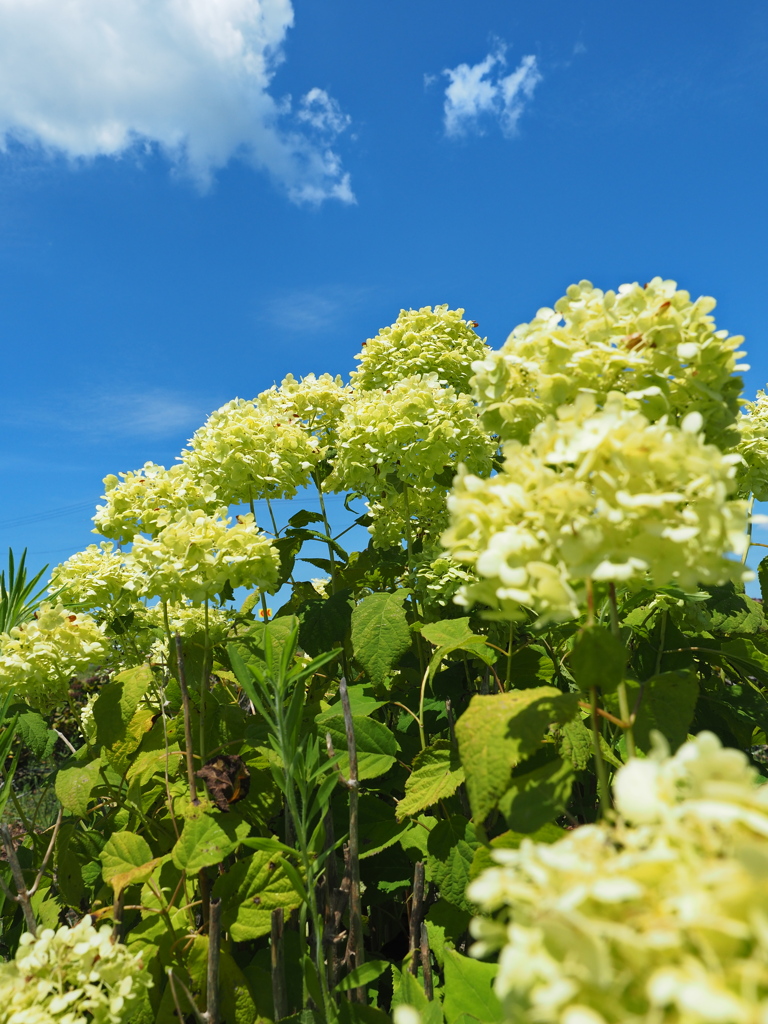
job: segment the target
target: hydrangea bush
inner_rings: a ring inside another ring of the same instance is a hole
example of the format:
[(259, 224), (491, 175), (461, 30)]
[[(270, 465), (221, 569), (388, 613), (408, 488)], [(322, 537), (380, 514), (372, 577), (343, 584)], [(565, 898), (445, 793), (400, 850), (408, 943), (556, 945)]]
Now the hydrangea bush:
[[(1, 828), (0, 897), (2, 1021), (239, 1024), (284, 1020), (339, 1024), (667, 1023), (767, 1021), (764, 883), (768, 822), (762, 777), (768, 774), (768, 631), (761, 603), (746, 595), (754, 502), (768, 493), (765, 395), (742, 399), (740, 339), (716, 327), (711, 298), (696, 299), (659, 278), (606, 293), (582, 281), (493, 352), (464, 313), (441, 305), (406, 311), (364, 344), (348, 380), (322, 372), (295, 376), (214, 411), (168, 469), (154, 464), (109, 476), (93, 522), (102, 539), (54, 568), (47, 602), (14, 573), (0, 576), (0, 601), (15, 627), (0, 637), (0, 807), (19, 816), (17, 835)], [(12, 784), (21, 757), (56, 763), (46, 787), (62, 813), (45, 819), (42, 798), (27, 812)], [(758, 571), (760, 587), (768, 587), (768, 561)]]
[(489, 915), (473, 920), (474, 955), (483, 956), (500, 949), (498, 973), (494, 985), (508, 1020), (590, 1024), (701, 1021), (741, 1022), (762, 1020), (768, 1012), (768, 903), (763, 882), (768, 855), (768, 789), (740, 751), (724, 749), (715, 734), (702, 732), (671, 756), (665, 739), (656, 733), (657, 744), (647, 759), (632, 759), (617, 773), (614, 785), (617, 819), (572, 830), (551, 845), (524, 839), (519, 848), (493, 851), (499, 866), (486, 870), (469, 886), (468, 897)]

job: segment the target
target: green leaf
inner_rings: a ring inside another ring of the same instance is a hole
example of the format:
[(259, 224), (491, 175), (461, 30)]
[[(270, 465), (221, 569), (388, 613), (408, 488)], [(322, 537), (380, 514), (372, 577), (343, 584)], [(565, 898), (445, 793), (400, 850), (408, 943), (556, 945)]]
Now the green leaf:
[(458, 757), (458, 753), (449, 740), (437, 740), (423, 751), (419, 753), (414, 761), (414, 769), (405, 786), (405, 796), (398, 804), (396, 810), (396, 819), (401, 821), (410, 815), (416, 814), (451, 796), (464, 780), (464, 771)]
[(112, 835), (107, 841), (100, 855), (102, 863), (102, 874), (105, 882), (114, 888), (116, 896), (128, 885), (146, 881), (152, 874), (155, 868), (165, 858), (152, 858), (152, 851), (144, 838), (128, 831), (122, 831)]
[[(379, 701), (364, 691), (368, 688), (361, 685), (348, 686), (348, 695), (353, 716), (367, 717), (380, 708), (386, 706), (387, 701)], [(342, 705), (340, 699), (315, 717), (316, 724), (321, 725), (330, 718), (335, 717), (342, 713)]]
[(365, 670), (375, 685), (382, 685), (399, 659), (411, 646), (411, 635), (403, 605), (406, 594), (401, 591), (395, 594), (385, 593), (371, 594), (356, 606), (352, 614), (352, 644), (355, 657)]
[(103, 686), (93, 707), (93, 715), (96, 726), (96, 735), (97, 743), (108, 748), (125, 738), (126, 727), (132, 720), (140, 701), (152, 686), (152, 673), (149, 665), (144, 664), (135, 668), (125, 670), (117, 675), (108, 683)]
[(428, 879), (436, 885), (442, 898), (464, 910), (473, 911), (474, 907), (465, 899), (465, 891), (470, 879), (470, 870), (475, 850), (479, 845), (473, 824), (459, 814), (440, 821), (429, 834), (427, 845), (427, 857), (426, 870)]
[(105, 759), (121, 774), (128, 768), (130, 755), (140, 746), (143, 736), (152, 725), (153, 713), (148, 707), (138, 707), (142, 699), (151, 687), (153, 679), (150, 667), (146, 664), (125, 670), (104, 685), (93, 707), (93, 715), (96, 726), (96, 743), (102, 746)]
[(177, 868), (193, 875), (205, 867), (221, 863), (229, 854), (233, 852), (250, 831), (250, 825), (246, 822), (205, 814), (201, 817), (186, 821), (181, 835), (172, 851), (172, 861)]
[[(667, 739), (673, 752), (686, 741), (699, 695), (699, 684), (696, 672), (687, 669), (660, 673), (646, 681), (634, 729), (635, 738), (639, 748), (647, 753), (651, 748), (650, 734), (652, 730), (659, 730)], [(629, 690), (629, 706), (633, 706), (637, 692), (635, 683)]]
[(625, 645), (606, 628), (601, 626), (594, 626), (583, 629), (577, 637), (570, 659), (570, 669), (580, 689), (586, 691), (596, 686), (604, 692), (613, 692), (624, 677), (628, 653)]
[(333, 987), (335, 992), (343, 992), (368, 985), (382, 975), (390, 966), (390, 962), (383, 960), (370, 960), (354, 969)]
[(761, 560), (758, 566), (757, 572), (761, 595), (764, 605), (768, 605), (768, 556), (767, 556)]
[[(759, 639), (735, 638), (719, 644), (719, 650), (712, 651), (715, 660), (725, 658), (741, 675), (752, 676), (756, 678), (764, 685), (768, 685), (768, 656), (755, 642)], [(714, 646), (717, 641), (707, 641), (708, 646)], [(759, 638), (762, 646), (762, 638)]]
[(263, 654), (267, 640), (271, 643), (273, 658), (279, 660), (286, 645), (289, 641), (298, 624), (298, 617), (291, 615), (287, 615), (265, 622), (257, 622), (247, 632), (247, 644), (231, 644), (228, 648), (234, 647), (247, 666), (260, 665)]
[(406, 969), (402, 970), (392, 966), (393, 991), (392, 1004), (392, 1010), (401, 1005), (408, 1005), (413, 1007), (419, 1012), (421, 1019), (421, 1024), (443, 1024), (443, 1015), (439, 1001), (435, 999), (431, 1000), (427, 999), (421, 982)]
[(64, 809), (80, 817), (85, 817), (89, 806), (91, 793), (99, 778), (101, 763), (98, 758), (83, 767), (73, 767), (59, 770), (56, 776), (55, 785), (55, 792), (58, 799)]
[(469, 617), (445, 620), (421, 626), (420, 632), (431, 644), (436, 645), (437, 649), (432, 656), (429, 667), (431, 680), (442, 662), (448, 655), (457, 651), (463, 651), (479, 658), (487, 664), (492, 664), (496, 659), (495, 651), (487, 646), (487, 637), (473, 632), (469, 626)]
[[(436, 959), (441, 970), (444, 970), (444, 957), (445, 949), (458, 942), (467, 930), (472, 916), (470, 912), (462, 909), (444, 899), (439, 899), (429, 907), (426, 917), (430, 948)], [(484, 848), (480, 847), (475, 852), (475, 858)]]
[(469, 626), (469, 617), (461, 617), (459, 618), (442, 620), (437, 622), (421, 625), (420, 630), (421, 634), (432, 644), (436, 647), (444, 647), (466, 643), (486, 643), (486, 637), (475, 634)]
[(306, 527), (313, 523), (323, 523), (323, 516), (318, 512), (302, 509), (288, 519), (288, 525), (295, 529), (301, 529)]
[[(376, 720), (362, 716), (353, 716), (352, 720), (358, 759), (358, 778), (362, 780), (375, 778), (386, 773), (396, 760), (397, 750), (397, 741), (391, 730)], [(324, 720), (322, 727), (324, 732), (330, 733), (334, 749), (339, 756), (338, 761), (339, 769), (344, 776), (349, 773), (349, 762), (346, 731), (343, 715), (337, 715)]]
[(708, 610), (712, 630), (719, 633), (759, 633), (767, 627), (761, 604), (745, 594), (743, 585), (737, 586), (733, 581), (724, 585), (710, 589), (711, 596), (705, 606)]
[(594, 754), (592, 734), (581, 719), (577, 717), (562, 726), (561, 754), (572, 763), (574, 770), (581, 771), (591, 767)]
[(392, 1018), (382, 1010), (373, 1006), (351, 1002), (347, 999), (342, 999), (339, 1006), (339, 1018), (340, 1024), (392, 1024)]
[(308, 602), (303, 608), (300, 618), (299, 643), (302, 649), (312, 657), (316, 657), (333, 647), (342, 645), (349, 631), (353, 613), (350, 601), (350, 591), (345, 589), (327, 598)]
[(445, 986), (444, 1011), (447, 1024), (453, 1024), (460, 1016), (465, 1015), (484, 1024), (500, 1024), (503, 1018), (502, 1007), (493, 990), (493, 983), (498, 971), (498, 965), (481, 962), (462, 955), (451, 949), (446, 949), (444, 954), (445, 960)]
[[(570, 798), (574, 780), (573, 769), (570, 762), (556, 755), (552, 757), (552, 751), (544, 750), (541, 754), (522, 763), (512, 774), (512, 785), (499, 802), (499, 808), (511, 829), (521, 833), (532, 833), (563, 812)], [(540, 763), (544, 754), (546, 759)]]
[[(538, 685), (550, 684), (555, 674), (555, 666), (551, 658), (542, 646), (529, 644), (513, 652), (511, 662), (511, 681), (513, 686), (518, 689), (529, 688)], [(506, 667), (502, 660), (502, 665)]]
[(45, 720), (39, 713), (29, 710), (25, 704), (13, 704), (8, 710), (8, 718), (18, 713), (17, 732), (25, 747), (29, 749), (36, 760), (49, 760), (58, 737), (55, 731), (49, 728)]
[(300, 906), (301, 900), (285, 870), (285, 862), (281, 856), (257, 850), (252, 857), (238, 862), (227, 872), (219, 877), (213, 887), (213, 895), (223, 898), (222, 926), (229, 931), (234, 942), (241, 942), (259, 938), (270, 933), (272, 910), (282, 906), (286, 911)]
[(563, 694), (557, 688), (545, 686), (488, 696), (474, 695), (466, 712), (456, 724), (461, 760), (466, 773), (467, 789), (475, 820), (483, 821), (508, 788), (513, 767), (536, 751), (551, 724), (563, 724), (573, 718), (578, 709), (578, 694)]
[(358, 812), (358, 823), (360, 859), (367, 859), (394, 845), (409, 826), (408, 822), (397, 822), (392, 815), (391, 807), (376, 796), (369, 794), (362, 794), (359, 799)]

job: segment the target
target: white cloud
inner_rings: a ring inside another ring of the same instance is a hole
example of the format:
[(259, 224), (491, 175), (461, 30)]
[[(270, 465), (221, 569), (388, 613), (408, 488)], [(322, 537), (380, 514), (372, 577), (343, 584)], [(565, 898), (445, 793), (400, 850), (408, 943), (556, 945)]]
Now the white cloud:
[(299, 120), (304, 122), (321, 132), (329, 132), (336, 134), (343, 132), (351, 122), (351, 118), (343, 113), (337, 101), (330, 97), (326, 91), (318, 88), (313, 88), (302, 98), (296, 115)]
[(74, 435), (84, 442), (95, 443), (120, 438), (138, 438), (157, 439), (186, 437), (200, 425), (221, 396), (191, 396), (163, 387), (127, 389), (88, 387), (74, 395), (71, 390), (49, 395), (44, 409), (32, 394), (19, 394), (14, 401), (8, 402), (0, 418), (0, 424), (34, 430)]
[(444, 74), (450, 79), (445, 91), (444, 114), (445, 133), (450, 137), (460, 137), (470, 130), (482, 131), (483, 119), (493, 118), (498, 121), (504, 134), (508, 136), (515, 134), (519, 120), (527, 104), (532, 98), (536, 86), (542, 79), (535, 56), (529, 55), (523, 57), (518, 67), (508, 75), (501, 74), (506, 65), (505, 48), (501, 45), (476, 65), (461, 64), (452, 69), (445, 69)]
[(368, 297), (369, 289), (361, 287), (341, 286), (326, 286), (322, 290), (310, 289), (292, 289), (273, 296), (264, 303), (262, 316), (270, 323), (281, 331), (308, 335), (326, 332), (342, 323), (345, 315)]
[(148, 144), (159, 147), (175, 166), (205, 187), (218, 169), (237, 157), (270, 174), (296, 202), (319, 202), (329, 197), (354, 202), (348, 176), (331, 146), (350, 121), (326, 91), (312, 88), (292, 112), (290, 98), (278, 100), (268, 92), (276, 68), (283, 58), (281, 48), (294, 17), (290, 0), (0, 0), (0, 148), (12, 140), (77, 160), (101, 156), (116, 157)]

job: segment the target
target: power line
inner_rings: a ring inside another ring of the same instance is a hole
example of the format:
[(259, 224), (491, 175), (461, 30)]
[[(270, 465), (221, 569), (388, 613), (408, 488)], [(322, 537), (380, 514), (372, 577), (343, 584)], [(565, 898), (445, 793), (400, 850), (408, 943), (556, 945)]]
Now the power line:
[[(89, 510), (95, 511), (96, 505), (93, 501), (88, 501), (60, 507), (23, 516), (0, 521), (0, 529), (7, 529), (32, 525), (72, 515)], [(271, 505), (288, 505), (310, 503), (318, 503), (320, 498), (316, 495), (308, 494), (300, 497), (288, 498), (270, 499)], [(343, 498), (343, 494), (326, 494), (325, 501), (334, 504)], [(257, 505), (266, 505), (266, 499), (258, 499), (253, 503)]]
[(32, 514), (0, 521), (0, 529), (34, 524), (79, 513), (96, 507), (92, 501), (74, 504)]

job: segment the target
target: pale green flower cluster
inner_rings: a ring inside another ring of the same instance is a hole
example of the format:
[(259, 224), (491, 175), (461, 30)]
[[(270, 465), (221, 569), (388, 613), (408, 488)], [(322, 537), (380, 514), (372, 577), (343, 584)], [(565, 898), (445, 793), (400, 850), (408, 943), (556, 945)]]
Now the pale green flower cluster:
[(449, 310), (447, 304), (407, 311), (402, 310), (395, 324), (382, 329), (376, 337), (367, 341), (362, 352), (355, 357), (361, 365), (351, 375), (352, 386), (358, 390), (386, 389), (396, 384), (404, 378), (416, 375), (436, 374), (441, 383), (451, 386), (460, 392), (467, 392), (474, 361), (485, 359), (490, 350), (484, 340), (478, 336), (471, 325), (463, 319), (464, 309)]
[(72, 613), (60, 604), (42, 603), (35, 619), (0, 635), (0, 692), (5, 693), (15, 688), (18, 696), (34, 707), (43, 710), (51, 709), (67, 700), (70, 679), (75, 675), (85, 671), (108, 656), (109, 649), (102, 627), (89, 615)]
[[(156, 664), (167, 665), (169, 660), (169, 641), (166, 629), (163, 605), (159, 604), (152, 607), (142, 609), (136, 630), (137, 646), (148, 651), (149, 662)], [(206, 626), (206, 609), (201, 605), (183, 604), (167, 604), (168, 622), (171, 636), (178, 634), (183, 637), (199, 636), (204, 633)], [(207, 611), (207, 620), (210, 645), (224, 644), (232, 624), (231, 615), (227, 610), (211, 605)]]
[(338, 427), (337, 451), (334, 470), (326, 485), (328, 489), (352, 489), (373, 497), (397, 484), (410, 487), (433, 488), (435, 476), (461, 462), (475, 472), (489, 472), (495, 447), (481, 424), (475, 406), (469, 396), (455, 392), (454, 387), (443, 387), (435, 373), (422, 376), (416, 375), (399, 380), (386, 390), (359, 391), (346, 408), (344, 417)]
[(752, 577), (724, 554), (745, 549), (747, 513), (744, 501), (730, 500), (739, 455), (726, 455), (702, 438), (700, 413), (690, 413), (678, 427), (663, 419), (653, 423), (631, 408), (620, 393), (609, 395), (600, 410), (593, 394), (583, 393), (535, 428), (527, 446), (513, 440), (505, 446), (503, 471), (488, 479), (461, 472), (448, 499), (452, 522), (442, 541), (454, 559), (471, 567), (480, 580), (463, 591), (464, 604), (480, 601), (500, 610), (501, 618), (520, 618), (526, 606), (537, 612), (540, 624), (576, 616), (584, 605), (585, 580), (622, 582), (631, 586), (676, 586), (684, 590)]
[(95, 532), (121, 543), (128, 543), (139, 533), (156, 534), (172, 521), (177, 513), (191, 507), (211, 512), (221, 504), (213, 485), (203, 472), (194, 476), (179, 464), (166, 470), (163, 466), (147, 462), (142, 469), (120, 474), (121, 480), (113, 475), (105, 476), (105, 505), (98, 505), (94, 518)]
[[(368, 528), (375, 548), (384, 548), (401, 545), (404, 538), (422, 542), (437, 541), (448, 524), (445, 487), (433, 483), (432, 487), (410, 487), (404, 486), (399, 489), (382, 489), (378, 495), (367, 502), (367, 507), (373, 521)], [(386, 483), (382, 486), (389, 487), (391, 483)]]
[(320, 445), (317, 439), (305, 430), (302, 423), (285, 410), (275, 393), (266, 392), (268, 399), (250, 401), (235, 399), (214, 412), (195, 434), (182, 454), (182, 464), (195, 478), (206, 477), (212, 480), (222, 501), (226, 503), (246, 503), (256, 499), (291, 497), (309, 481), (311, 471), (320, 456)]
[(274, 387), (260, 394), (257, 400), (261, 408), (269, 409), (282, 421), (300, 426), (320, 444), (320, 451), (323, 455), (329, 444), (333, 444), (336, 426), (351, 395), (351, 388), (344, 385), (341, 377), (325, 373), (318, 377), (314, 373), (297, 380), (290, 373), (284, 378), (279, 387)]
[(126, 591), (136, 591), (139, 575), (130, 554), (115, 550), (112, 542), (103, 542), (99, 545), (89, 545), (84, 550), (73, 555), (54, 569), (51, 578), (50, 592), (61, 591), (64, 600), (68, 603), (82, 605), (92, 609), (109, 607), (115, 604)]
[(445, 607), (453, 603), (459, 591), (475, 583), (477, 578), (462, 566), (444, 556), (434, 557), (434, 551), (431, 557), (428, 553), (427, 558), (422, 558), (416, 568), (415, 575), (416, 585), (426, 607), (433, 605), (439, 607)]
[[(183, 637), (189, 637), (204, 632), (206, 620), (206, 611), (204, 607), (186, 602), (179, 604), (171, 603), (167, 604), (168, 624), (172, 635), (178, 634)], [(213, 606), (208, 608), (207, 619), (211, 643), (216, 644), (224, 641), (230, 627), (230, 617), (227, 610)], [(150, 608), (146, 608), (143, 614), (143, 623), (152, 629), (165, 630), (165, 618), (162, 604), (158, 604)]]
[(153, 983), (139, 956), (132, 956), (124, 945), (111, 942), (109, 925), (97, 930), (88, 916), (73, 927), (64, 926), (56, 930), (46, 929), (35, 938), (29, 933), (22, 935), (14, 961), (0, 964), (0, 1024), (130, 1024), (145, 991)]
[(220, 593), (228, 582), (233, 589), (241, 586), (269, 588), (277, 582), (279, 559), (277, 551), (267, 537), (257, 529), (251, 514), (238, 516), (236, 525), (229, 527), (231, 520), (225, 517), (225, 508), (214, 515), (206, 515), (202, 510), (191, 510), (181, 513), (154, 538), (135, 537), (131, 556), (142, 575), (140, 590), (143, 596), (154, 597), (180, 604), (186, 599), (197, 605)]
[(757, 501), (768, 501), (768, 396), (761, 389), (757, 394), (755, 402), (744, 402), (747, 411), (739, 418), (737, 425), (739, 429), (740, 439), (736, 449), (743, 459), (745, 464), (739, 479), (740, 489), (746, 493), (753, 493)]
[(617, 773), (614, 793), (621, 821), (578, 827), (550, 846), (525, 839), (517, 850), (495, 850), (493, 856), (500, 866), (486, 870), (469, 887), (466, 895), (491, 917), (476, 918), (471, 929), (479, 941), (471, 951), (480, 957), (501, 949), (495, 989), (504, 1007), (506, 1021), (522, 1024), (761, 1024), (768, 1019), (768, 890), (764, 884), (768, 857), (768, 791), (739, 750), (724, 750), (713, 733), (701, 733), (670, 758), (661, 738), (652, 758), (631, 761)]
[(734, 374), (749, 368), (737, 362), (744, 354), (736, 350), (744, 339), (717, 330), (710, 314), (717, 303), (707, 296), (692, 302), (688, 292), (677, 290), (676, 283), (656, 277), (646, 285), (624, 284), (617, 291), (602, 292), (586, 280), (571, 286), (553, 309), (542, 308), (532, 322), (516, 327), (500, 351), (491, 353), (474, 364), (473, 387), (488, 428), (503, 437), (526, 441), (533, 427), (563, 404), (573, 402), (579, 390), (594, 390), (600, 404), (610, 391), (622, 391), (653, 421), (665, 415), (677, 422), (694, 410), (702, 415), (707, 439), (727, 451), (738, 439), (735, 429), (742, 380)]

